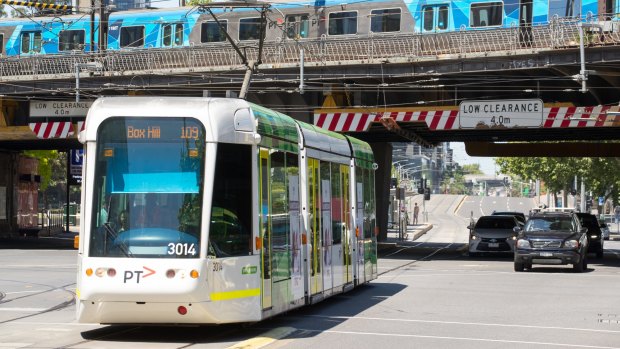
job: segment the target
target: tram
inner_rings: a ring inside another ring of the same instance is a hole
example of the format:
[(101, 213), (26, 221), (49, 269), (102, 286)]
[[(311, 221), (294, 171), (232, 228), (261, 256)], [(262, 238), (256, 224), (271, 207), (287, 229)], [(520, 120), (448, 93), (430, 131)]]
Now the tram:
[(113, 324), (214, 324), (258, 321), (348, 291), (377, 277), (377, 254), (375, 220), (374, 172), (377, 168), (370, 145), (354, 138), (324, 130), (240, 99), (185, 97), (104, 97), (95, 101), (89, 111), (85, 128), (78, 136), (85, 149), (76, 296), (78, 322)]

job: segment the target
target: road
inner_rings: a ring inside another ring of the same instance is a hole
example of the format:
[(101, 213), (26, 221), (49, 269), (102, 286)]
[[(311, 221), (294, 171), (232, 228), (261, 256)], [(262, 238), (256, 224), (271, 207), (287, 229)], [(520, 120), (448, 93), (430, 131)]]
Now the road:
[(73, 293), (75, 286), (76, 252), (72, 250), (56, 250), (2, 249), (0, 260), (0, 348), (259, 348), (435, 348), (620, 348), (620, 241), (607, 241), (604, 259), (590, 258), (588, 272), (578, 274), (565, 267), (534, 267), (533, 272), (517, 273), (512, 271), (511, 255), (470, 258), (466, 255), (467, 231), (465, 227), (473, 210), (475, 216), (490, 213), (493, 209), (516, 210), (518, 198), (465, 197), (434, 194), (426, 206), (433, 229), (414, 242), (386, 250), (379, 260), (380, 277), (368, 285), (309, 307), (256, 324), (195, 327), (104, 326), (96, 324), (76, 324), (74, 317)]

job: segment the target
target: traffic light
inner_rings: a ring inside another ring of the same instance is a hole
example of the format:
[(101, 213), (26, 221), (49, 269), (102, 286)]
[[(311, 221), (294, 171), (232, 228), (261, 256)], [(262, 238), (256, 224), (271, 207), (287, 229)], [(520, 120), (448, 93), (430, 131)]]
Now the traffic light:
[(430, 193), (430, 188), (426, 187), (425, 189), (424, 187), (424, 200), (430, 200), (431, 192)]

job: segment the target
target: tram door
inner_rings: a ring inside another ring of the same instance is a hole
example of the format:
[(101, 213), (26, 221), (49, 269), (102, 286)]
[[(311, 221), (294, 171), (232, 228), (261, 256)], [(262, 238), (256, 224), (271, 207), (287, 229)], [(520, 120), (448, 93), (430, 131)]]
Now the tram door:
[(532, 0), (520, 0), (519, 9), (520, 7), (519, 16), (519, 39), (521, 46), (525, 46), (529, 47), (531, 45), (533, 37), (532, 36), (532, 16), (533, 7)]
[(325, 161), (321, 161), (320, 165), (321, 187), (321, 212), (322, 234), (323, 274), (323, 288), (326, 294), (329, 295), (333, 287), (333, 239), (331, 205), (332, 200), (331, 175), (331, 167), (329, 162)]
[(261, 256), (262, 296), (262, 301), (263, 309), (268, 309), (272, 307), (272, 279), (271, 274), (272, 270), (271, 261), (271, 218), (269, 214), (270, 202), (270, 178), (269, 149), (260, 149), (259, 164), (260, 198), (260, 205), (261, 209), (260, 214), (260, 236), (259, 241), (262, 241), (261, 252)]
[(322, 263), (322, 253), (321, 204), (320, 171), (318, 159), (308, 158), (308, 188), (309, 210), (308, 214), (309, 220), (309, 232), (308, 230), (310, 249), (310, 292), (312, 296), (323, 292)]
[(343, 228), (342, 239), (344, 259), (344, 283), (351, 283), (353, 280), (353, 276), (351, 262), (352, 255), (351, 254), (351, 249), (352, 236), (351, 232), (353, 228), (351, 222), (351, 218), (350, 187), (350, 171), (348, 165), (340, 165), (340, 171), (342, 194), (342, 212)]
[(366, 282), (365, 267), (364, 263), (365, 261), (365, 250), (364, 227), (364, 198), (363, 177), (363, 173), (361, 167), (356, 167), (355, 178), (356, 176), (355, 187), (356, 195), (355, 236), (354, 240), (356, 243), (356, 251), (355, 266), (357, 281), (360, 284)]

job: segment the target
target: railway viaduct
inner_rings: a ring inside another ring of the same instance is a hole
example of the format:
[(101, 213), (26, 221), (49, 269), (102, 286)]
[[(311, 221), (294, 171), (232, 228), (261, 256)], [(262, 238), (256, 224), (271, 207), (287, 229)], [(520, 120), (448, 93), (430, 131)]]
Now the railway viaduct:
[[(266, 42), (260, 58), (256, 46), (243, 47), (249, 59), (262, 61), (247, 80), (247, 69), (231, 47), (225, 45), (157, 50), (151, 49), (80, 54), (0, 58), (0, 169), (0, 189), (4, 187), (4, 214), (0, 214), (0, 230), (12, 231), (16, 229), (13, 187), (20, 181), (15, 154), (25, 149), (78, 149), (77, 137), (89, 102), (101, 95), (233, 96), (250, 81), (246, 99), (330, 130), (348, 133), (372, 144), (379, 167), (376, 178), (380, 239), (386, 235), (391, 159), (391, 142), (408, 141), (431, 147), (445, 141), (465, 142), (468, 154), (477, 156), (618, 156), (618, 145), (612, 142), (618, 138), (620, 121), (617, 66), (620, 61), (620, 35), (616, 32), (589, 32), (580, 39), (578, 23), (554, 23), (546, 27), (535, 28), (532, 41), (525, 45), (519, 42), (517, 29), (499, 29), (431, 35), (405, 34), (320, 40)], [(36, 110), (42, 104), (58, 103), (46, 114)], [(558, 141), (562, 144), (547, 144), (542, 141)]]

